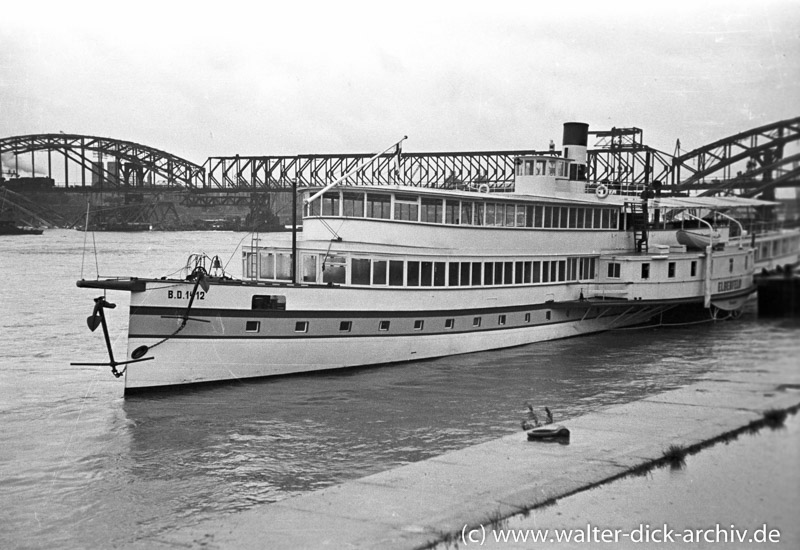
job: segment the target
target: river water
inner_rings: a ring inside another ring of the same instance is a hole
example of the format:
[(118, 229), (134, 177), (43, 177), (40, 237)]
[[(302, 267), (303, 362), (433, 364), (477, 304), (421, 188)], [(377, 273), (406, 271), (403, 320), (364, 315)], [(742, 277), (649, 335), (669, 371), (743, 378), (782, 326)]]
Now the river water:
[[(761, 363), (800, 357), (800, 331), (795, 321), (757, 319), (752, 310), (739, 320), (657, 329), (625, 330), (510, 349), (392, 366), (260, 381), (160, 395), (122, 398), (122, 381), (112, 377), (107, 367), (70, 367), (70, 361), (102, 361), (106, 357), (101, 333), (90, 333), (85, 321), (99, 292), (76, 288), (75, 279), (116, 275), (161, 276), (176, 273), (192, 251), (221, 256), (234, 276), (242, 274), (237, 245), (250, 239), (243, 233), (208, 232), (87, 234), (66, 230), (47, 230), (43, 236), (0, 237), (0, 259), (6, 270), (0, 289), (0, 548), (109, 548), (154, 538), (175, 528), (416, 461), (517, 431), (526, 401), (541, 411), (547, 405), (559, 421), (608, 405), (630, 401), (693, 382), (710, 371), (755, 369)], [(128, 294), (109, 293), (108, 299), (119, 306), (108, 313), (116, 357), (124, 357)]]

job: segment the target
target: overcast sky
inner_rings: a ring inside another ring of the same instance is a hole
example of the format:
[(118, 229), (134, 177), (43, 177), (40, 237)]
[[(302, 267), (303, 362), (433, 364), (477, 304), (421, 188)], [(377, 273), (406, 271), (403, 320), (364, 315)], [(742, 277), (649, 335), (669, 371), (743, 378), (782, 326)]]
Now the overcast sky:
[(644, 129), (645, 143), (672, 154), (678, 137), (685, 151), (741, 131), (800, 115), (800, 4), (797, 0), (628, 2), (382, 1), (274, 2), (152, 2), (36, 2), (6, 3), (0, 21), (0, 137), (58, 131), (119, 138), (162, 149), (201, 164), (208, 156), (229, 155), (374, 152), (383, 149), (407, 133), (406, 151), (455, 151), (545, 148), (551, 138), (559, 145), (563, 121), (584, 121), (594, 129), (634, 126)]

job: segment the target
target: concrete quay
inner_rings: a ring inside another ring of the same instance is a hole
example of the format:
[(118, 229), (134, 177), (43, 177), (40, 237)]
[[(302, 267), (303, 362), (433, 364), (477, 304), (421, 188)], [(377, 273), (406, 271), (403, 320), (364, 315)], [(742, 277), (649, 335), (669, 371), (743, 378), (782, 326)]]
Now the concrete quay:
[(423, 461), (207, 522), (163, 535), (157, 540), (140, 541), (150, 547), (257, 548), (424, 548), (448, 541), (458, 542), (464, 526), (486, 525), (664, 462), (664, 453), (672, 444), (694, 451), (763, 423), (766, 410), (797, 410), (800, 406), (800, 373), (791, 357), (785, 364), (761, 366), (733, 373), (709, 373), (702, 382), (622, 405), (614, 406), (560, 423), (572, 431), (569, 445), (528, 441), (523, 431)]

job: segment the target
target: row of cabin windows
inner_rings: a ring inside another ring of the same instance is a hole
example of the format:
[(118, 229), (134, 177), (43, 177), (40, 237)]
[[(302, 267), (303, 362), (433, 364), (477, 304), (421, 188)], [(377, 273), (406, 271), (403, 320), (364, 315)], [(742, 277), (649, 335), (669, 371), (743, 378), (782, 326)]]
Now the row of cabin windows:
[(618, 210), (610, 208), (576, 207), (516, 204), (511, 203), (457, 200), (451, 199), (423, 198), (407, 195), (395, 195), (330, 191), (307, 206), (306, 216), (320, 216), (370, 218), (456, 225), (577, 229), (616, 229), (618, 225)]
[[(621, 278), (621, 264), (618, 262), (609, 262), (607, 266), (607, 278)], [(651, 271), (649, 262), (645, 262), (641, 264), (641, 279), (649, 279)], [(667, 278), (676, 278), (676, 262), (667, 262)], [(697, 277), (697, 261), (693, 260), (690, 264), (690, 277)], [(731, 262), (730, 269), (732, 272), (733, 265)]]
[[(392, 260), (353, 257), (349, 259), (350, 275), (349, 285), (378, 285), (420, 287), (432, 286), (437, 287), (531, 284), (595, 279), (596, 257), (574, 257), (550, 260), (459, 262), (403, 260)], [(247, 277), (287, 281), (291, 279), (291, 255), (286, 253), (262, 252), (257, 270), (254, 253), (245, 253), (245, 272)], [(322, 264), (321, 278), (323, 283), (347, 284), (348, 258), (344, 256), (329, 256)], [(302, 254), (300, 272), (302, 282), (317, 283), (317, 255)]]
[[(245, 332), (255, 333), (260, 332), (261, 325), (261, 321), (246, 321), (245, 328)], [(307, 333), (310, 325), (309, 321), (297, 321), (295, 324), (294, 332), (301, 333)], [(353, 321), (340, 321), (339, 328), (339, 333), (348, 333), (352, 331), (353, 325)], [(388, 320), (381, 320), (378, 324), (378, 330), (381, 332), (386, 332), (390, 330), (391, 322)], [(423, 331), (425, 324), (425, 320), (414, 320), (413, 331)], [(447, 331), (455, 328), (455, 318), (445, 319), (444, 327)], [(500, 314), (497, 318), (497, 326), (504, 326), (508, 323), (506, 314)], [(477, 328), (482, 326), (482, 317), (479, 316), (472, 319), (472, 327)], [(524, 323), (531, 323), (531, 313), (525, 313), (524, 318)], [(551, 320), (551, 311), (546, 311), (546, 320)], [(254, 295), (254, 303), (255, 305), (255, 298), (260, 298)], [(253, 309), (258, 309), (254, 304)]]

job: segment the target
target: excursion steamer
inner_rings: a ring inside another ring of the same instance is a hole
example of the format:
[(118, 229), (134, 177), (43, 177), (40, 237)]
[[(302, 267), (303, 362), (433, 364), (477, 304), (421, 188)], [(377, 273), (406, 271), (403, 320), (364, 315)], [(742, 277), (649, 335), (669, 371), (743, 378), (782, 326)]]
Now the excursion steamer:
[[(586, 182), (587, 124), (567, 123), (564, 128), (563, 155), (553, 152), (518, 158), (512, 193), (482, 186), (448, 190), (397, 185), (349, 186), (343, 184), (354, 170), (325, 188), (304, 190), (302, 231), (261, 235), (242, 249), (243, 278), (230, 278), (215, 260), (192, 255), (181, 279), (123, 278), (78, 281), (78, 287), (131, 292), (127, 359), (114, 359), (103, 310), (113, 306), (100, 296), (88, 321), (90, 329), (103, 328), (112, 372), (125, 378), (125, 391), (399, 362), (510, 347), (658, 321), (664, 314), (732, 315), (753, 291), (754, 256), (750, 246), (728, 244), (728, 228), (710, 224), (714, 212), (731, 206), (705, 197), (701, 205), (688, 199), (663, 199), (655, 206), (647, 192), (625, 195)], [(678, 243), (676, 230), (688, 222), (716, 236), (704, 249)]]

